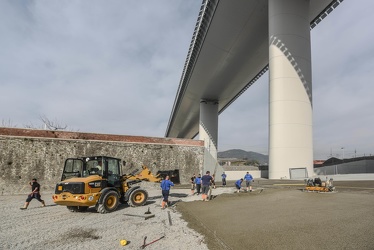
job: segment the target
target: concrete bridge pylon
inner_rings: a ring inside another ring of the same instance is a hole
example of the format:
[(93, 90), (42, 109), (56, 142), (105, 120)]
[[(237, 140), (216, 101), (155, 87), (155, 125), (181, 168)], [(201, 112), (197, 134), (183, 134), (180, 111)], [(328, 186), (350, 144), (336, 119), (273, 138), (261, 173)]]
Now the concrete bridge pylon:
[(217, 160), (218, 130), (218, 101), (214, 100), (210, 100), (202, 99), (200, 102), (200, 112), (199, 135), (199, 140), (204, 140), (204, 145), (207, 150), (212, 156), (213, 158)]
[(312, 101), (311, 56), (310, 33), (309, 12), (310, 0), (269, 0), (269, 179), (277, 179), (284, 178), (289, 179), (293, 169), (304, 169), (308, 176), (311, 176), (313, 172)]
[(268, 148), (269, 160), (269, 179), (312, 177), (313, 173), (313, 123), (311, 51), (310, 30), (317, 26), (320, 22), (341, 4), (345, 0), (271, 0), (257, 1), (239, 0), (235, 1), (203, 0), (200, 10), (171, 114), (165, 136), (177, 138), (195, 138), (199, 133), (199, 139), (204, 141), (207, 152), (216, 158), (218, 145), (218, 115), (222, 113), (258, 80), (269, 69), (269, 144)]

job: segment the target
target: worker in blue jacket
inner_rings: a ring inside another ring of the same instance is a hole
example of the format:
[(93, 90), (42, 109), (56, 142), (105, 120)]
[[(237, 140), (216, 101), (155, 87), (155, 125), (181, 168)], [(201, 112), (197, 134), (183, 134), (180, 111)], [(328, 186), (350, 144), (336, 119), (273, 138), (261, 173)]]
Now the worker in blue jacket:
[(199, 174), (198, 177), (195, 178), (196, 190), (198, 195), (200, 194), (201, 186), (201, 182), (202, 184), (201, 179), (201, 174)]
[(241, 188), (241, 185), (243, 181), (243, 178), (240, 179), (235, 182), (235, 184), (237, 191), (235, 192), (239, 193)]
[(224, 171), (222, 175), (221, 174), (222, 180), (222, 186), (224, 186), (225, 188), (226, 184), (226, 180), (227, 176)]
[(251, 174), (250, 175), (248, 171), (244, 177), (245, 181), (246, 179), (246, 190), (248, 193), (248, 187), (251, 193), (252, 191), (252, 183), (254, 179), (253, 178)]
[(169, 176), (166, 176), (164, 180), (161, 182), (160, 186), (162, 190), (162, 192), (163, 200), (161, 205), (162, 209), (165, 209), (165, 207), (167, 204), (171, 186), (174, 186), (174, 184), (173, 182), (169, 180)]

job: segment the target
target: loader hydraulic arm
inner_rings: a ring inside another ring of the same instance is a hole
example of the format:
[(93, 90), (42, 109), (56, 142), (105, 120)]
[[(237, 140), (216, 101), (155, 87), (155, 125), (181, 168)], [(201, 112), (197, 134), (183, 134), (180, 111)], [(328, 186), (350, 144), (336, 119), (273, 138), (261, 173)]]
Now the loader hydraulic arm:
[(142, 166), (142, 170), (139, 174), (135, 174), (125, 175), (124, 178), (130, 180), (139, 180), (153, 182), (161, 182), (162, 178), (161, 179), (160, 174), (154, 175), (152, 173), (145, 165)]

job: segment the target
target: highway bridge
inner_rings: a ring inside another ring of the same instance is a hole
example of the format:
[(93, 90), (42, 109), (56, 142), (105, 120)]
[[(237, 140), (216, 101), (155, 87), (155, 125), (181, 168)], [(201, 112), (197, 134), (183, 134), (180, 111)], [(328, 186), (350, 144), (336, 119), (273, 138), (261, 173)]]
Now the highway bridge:
[(344, 1), (341, 0), (203, 0), (201, 7), (176, 96), (165, 137), (194, 138), (199, 134), (199, 139), (205, 141), (205, 146), (216, 159), (217, 155), (218, 116), (269, 69), (269, 179), (288, 178), (313, 175), (312, 99), (311, 58), (310, 31)]

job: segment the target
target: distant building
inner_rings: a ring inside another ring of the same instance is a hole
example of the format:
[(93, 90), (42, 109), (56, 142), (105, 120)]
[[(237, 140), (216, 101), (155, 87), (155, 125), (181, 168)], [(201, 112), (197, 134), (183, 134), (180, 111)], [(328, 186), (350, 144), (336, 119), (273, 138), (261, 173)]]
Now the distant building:
[(351, 174), (374, 173), (374, 156), (366, 156), (362, 157), (350, 158), (345, 159), (341, 159), (333, 157), (323, 162), (321, 165), (320, 162), (315, 162), (314, 167), (314, 172), (318, 175), (324, 175), (347, 174)]

